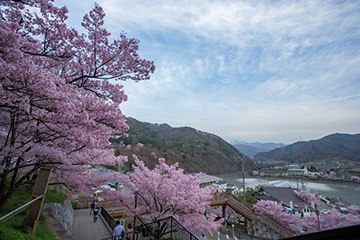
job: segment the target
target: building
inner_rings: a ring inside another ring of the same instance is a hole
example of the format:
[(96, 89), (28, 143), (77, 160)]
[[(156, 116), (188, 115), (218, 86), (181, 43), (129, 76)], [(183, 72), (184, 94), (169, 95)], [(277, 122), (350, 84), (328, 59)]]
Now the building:
[(288, 187), (278, 187), (262, 186), (258, 191), (254, 193), (254, 195), (257, 199), (262, 200), (266, 200), (277, 201), (281, 203), (282, 203), (283, 207), (286, 209), (299, 216), (305, 216), (309, 214), (311, 210), (310, 205), (298, 197), (292, 188)]
[(200, 186), (201, 188), (214, 184), (223, 180), (222, 178), (210, 175), (208, 175), (204, 173), (203, 173), (199, 176), (198, 181), (200, 182)]
[(287, 174), (290, 176), (303, 176), (308, 175), (308, 171), (309, 172), (306, 166), (305, 166), (301, 168), (290, 168), (287, 170)]

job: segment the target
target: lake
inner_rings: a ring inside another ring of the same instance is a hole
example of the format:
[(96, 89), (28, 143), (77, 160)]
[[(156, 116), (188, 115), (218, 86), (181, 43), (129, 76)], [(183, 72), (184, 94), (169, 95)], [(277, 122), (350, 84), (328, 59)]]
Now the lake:
[[(355, 183), (339, 182), (322, 180), (320, 181), (314, 181), (306, 179), (301, 179), (301, 181), (297, 181), (296, 179), (285, 179), (273, 177), (253, 177), (245, 176), (245, 187), (255, 187), (258, 185), (272, 185), (280, 187), (284, 187), (289, 186), (293, 188), (303, 188), (307, 191), (311, 193), (318, 193), (324, 197), (326, 196), (334, 198), (338, 198), (345, 202), (349, 204), (355, 204), (360, 205), (360, 184)], [(217, 175), (225, 181), (234, 185), (238, 187), (238, 188), (242, 188), (242, 173), (237, 173), (235, 174), (229, 174)]]

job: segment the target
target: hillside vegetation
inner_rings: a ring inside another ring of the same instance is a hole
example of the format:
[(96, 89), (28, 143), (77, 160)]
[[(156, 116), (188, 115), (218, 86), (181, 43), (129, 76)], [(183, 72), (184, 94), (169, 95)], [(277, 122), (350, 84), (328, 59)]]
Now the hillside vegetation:
[(154, 124), (142, 122), (132, 118), (128, 118), (127, 122), (130, 128), (128, 132), (129, 136), (126, 138), (113, 138), (112, 141), (117, 154), (129, 156), (129, 161), (126, 165), (127, 168), (133, 163), (132, 154), (135, 154), (151, 168), (157, 163), (157, 157), (164, 157), (168, 163), (173, 163), (178, 162), (180, 166), (188, 173), (199, 172), (205, 172), (209, 174), (219, 174), (237, 172), (241, 170), (241, 163), (240, 159), (246, 159), (245, 170), (251, 170), (253, 166), (253, 161), (246, 156), (242, 154), (234, 147), (216, 135), (204, 132), (188, 127), (173, 128), (167, 124)]
[[(23, 226), (23, 224), (27, 211), (25, 210), (1, 224), (0, 225), (0, 240), (56, 240), (57, 238), (50, 228), (46, 221), (44, 216), (41, 213), (37, 226), (36, 231), (34, 235), (32, 235), (27, 228)], [(3, 210), (0, 214), (2, 216), (14, 210), (32, 199), (32, 190), (29, 190), (22, 186), (18, 191), (16, 191), (8, 202)], [(46, 203), (50, 202), (63, 203), (65, 199), (65, 194), (61, 191), (49, 187), (46, 195), (45, 202)]]
[(360, 161), (360, 134), (340, 134), (338, 133), (336, 134), (329, 135), (317, 140), (313, 140), (304, 142), (299, 142), (279, 148), (273, 150), (269, 152), (259, 153), (254, 157), (254, 160), (259, 161), (288, 161), (300, 163), (304, 163), (312, 161), (330, 161), (334, 160), (349, 161)]

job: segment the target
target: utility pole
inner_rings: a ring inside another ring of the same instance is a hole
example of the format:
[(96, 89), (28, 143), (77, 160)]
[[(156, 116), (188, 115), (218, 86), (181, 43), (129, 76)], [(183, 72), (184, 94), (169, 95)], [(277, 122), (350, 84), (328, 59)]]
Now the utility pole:
[(245, 159), (241, 158), (240, 158), (242, 162), (242, 171), (243, 185), (243, 197), (244, 201), (246, 201), (246, 197), (245, 182), (244, 167)]

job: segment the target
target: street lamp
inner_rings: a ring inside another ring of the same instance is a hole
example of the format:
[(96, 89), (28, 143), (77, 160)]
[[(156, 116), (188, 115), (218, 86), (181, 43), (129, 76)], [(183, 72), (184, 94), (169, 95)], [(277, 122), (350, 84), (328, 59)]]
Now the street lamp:
[(241, 160), (242, 166), (242, 170), (243, 186), (243, 197), (244, 201), (246, 201), (246, 197), (245, 182), (244, 167), (245, 159), (244, 159), (240, 156), (238, 156), (237, 159), (240, 160)]
[(134, 228), (133, 233), (133, 239), (135, 239), (135, 231), (136, 227), (135, 229), (136, 225), (136, 217), (135, 210), (137, 206), (137, 200), (138, 192), (136, 191), (134, 191), (135, 202), (134, 205), (134, 223), (133, 230)]
[(243, 193), (244, 201), (246, 201), (246, 196), (245, 183), (244, 168), (244, 164), (245, 160), (243, 158), (242, 160), (242, 170), (243, 184)]
[(320, 222), (319, 217), (320, 213), (317, 207), (317, 205), (315, 205), (315, 212), (317, 216), (318, 231), (321, 231), (320, 224)]

